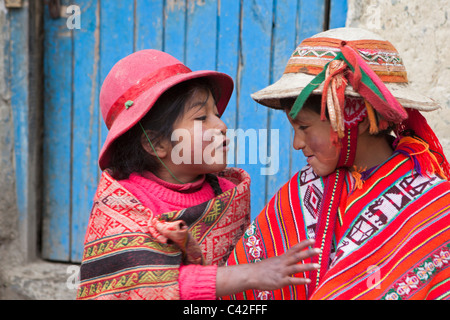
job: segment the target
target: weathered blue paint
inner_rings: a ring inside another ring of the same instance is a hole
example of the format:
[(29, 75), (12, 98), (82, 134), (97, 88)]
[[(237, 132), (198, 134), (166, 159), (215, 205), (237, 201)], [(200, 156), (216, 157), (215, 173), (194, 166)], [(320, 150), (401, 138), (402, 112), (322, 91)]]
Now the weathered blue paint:
[(164, 10), (164, 0), (136, 0), (135, 17), (135, 50), (152, 49), (163, 50)]
[(297, 43), (299, 43), (304, 39), (324, 30), (325, 24), (325, 18), (326, 0), (321, 0), (307, 1), (303, 0), (299, 2), (298, 18), (297, 23)]
[(72, 205), (71, 230), (71, 261), (81, 261), (83, 247), (76, 244), (83, 243), (87, 224), (86, 213), (91, 209), (98, 179), (98, 168), (97, 161), (99, 150), (99, 107), (98, 103), (99, 89), (99, 60), (100, 42), (99, 31), (93, 32), (99, 24), (99, 17), (100, 9), (96, 0), (81, 0), (76, 3), (83, 9), (81, 29), (73, 33), (73, 52), (74, 66), (73, 73), (72, 150), (72, 174), (71, 201)]
[[(134, 16), (135, 10), (134, 5), (134, 1), (100, 1), (101, 6), (100, 13), (100, 62), (100, 79), (102, 83), (113, 66), (116, 62), (134, 52)], [(107, 131), (105, 124), (101, 121), (101, 139), (102, 143), (106, 139)]]
[[(45, 21), (44, 27), (45, 35), (44, 44), (45, 50), (44, 54), (46, 58), (44, 64), (45, 89), (44, 104), (44, 125), (43, 158), (44, 164), (43, 173), (45, 178), (43, 192), (43, 234), (47, 240), (43, 242), (43, 256), (50, 259), (65, 260), (70, 259), (70, 243), (71, 195), (71, 168), (72, 154), (71, 150), (72, 124), (72, 102), (73, 58), (72, 53), (73, 47), (71, 31), (67, 29), (64, 19), (51, 20), (46, 9), (44, 13)], [(67, 5), (69, 1), (61, 2)]]
[[(290, 56), (297, 45), (296, 40), (297, 29), (295, 28), (299, 3), (297, 1), (283, 0), (277, 0), (274, 10), (274, 25), (272, 39), (272, 66), (270, 83), (274, 83), (283, 75), (286, 64)], [(278, 150), (279, 158), (278, 162), (279, 170), (277, 174), (267, 176), (267, 188), (265, 204), (278, 190), (299, 168), (295, 167), (293, 169), (291, 159), (299, 154), (292, 147), (292, 141), (293, 131), (291, 127), (284, 111), (278, 110), (269, 110), (270, 128), (279, 130), (279, 146)], [(296, 166), (303, 167), (296, 162)], [(303, 160), (302, 156), (299, 161)]]
[(347, 13), (348, 4), (348, 0), (331, 0), (330, 3), (329, 24), (329, 29), (344, 27), (346, 23)]
[[(265, 198), (266, 176), (260, 174), (261, 164), (258, 153), (261, 145), (259, 139), (264, 137), (264, 132), (260, 129), (267, 129), (269, 109), (258, 104), (249, 95), (259, 90), (270, 84), (271, 49), (273, 0), (259, 0), (257, 1), (244, 1), (242, 9), (243, 18), (241, 28), (241, 59), (239, 104), (237, 127), (247, 133), (249, 138), (236, 141), (236, 153), (237, 159), (236, 164), (250, 174), (252, 181), (251, 205), (253, 217), (264, 207)], [(258, 141), (257, 145), (252, 146), (256, 138)]]
[[(325, 13), (326, 5), (324, 0), (318, 0), (312, 1), (300, 0), (298, 3), (296, 32), (296, 44), (298, 45), (304, 39), (324, 30), (325, 26)], [(292, 173), (295, 173), (305, 165), (305, 159), (301, 151), (292, 150), (291, 151), (291, 167)], [(293, 136), (291, 134), (291, 147), (293, 142), (292, 140)]]
[(27, 223), (28, 213), (28, 188), (30, 188), (28, 181), (29, 173), (29, 145), (30, 141), (29, 128), (29, 103), (28, 62), (27, 57), (24, 53), (24, 48), (28, 48), (28, 33), (23, 32), (23, 26), (27, 24), (29, 10), (10, 10), (8, 14), (9, 29), (11, 40), (6, 50), (10, 51), (5, 53), (5, 57), (9, 57), (9, 61), (4, 64), (10, 68), (8, 73), (10, 78), (9, 87), (11, 94), (11, 100), (12, 114), (14, 122), (14, 150), (16, 182), (17, 205), (19, 213), (19, 222), (22, 224)]
[[(324, 29), (326, 0), (254, 0), (228, 1), (150, 0), (118, 1), (80, 0), (76, 3), (81, 7), (81, 30), (67, 30), (65, 18), (52, 20), (45, 6), (45, 53), (44, 178), (43, 257), (54, 260), (80, 261), (89, 213), (100, 172), (97, 163), (98, 154), (107, 132), (100, 115), (98, 97), (101, 84), (112, 67), (118, 60), (137, 50), (152, 48), (166, 51), (185, 63), (193, 70), (214, 69), (230, 74), (235, 81), (235, 90), (223, 118), (229, 129), (240, 129), (249, 134), (257, 134), (256, 163), (251, 163), (252, 157), (248, 140), (234, 146), (232, 163), (247, 170), (252, 178), (252, 217), (256, 216), (274, 193), (296, 172), (306, 163), (301, 152), (292, 149), (292, 131), (283, 111), (270, 110), (257, 104), (249, 96), (281, 77), (290, 54), (302, 39)], [(260, 170), (268, 167), (258, 150), (266, 145), (276, 147), (279, 154), (279, 171), (273, 175), (262, 175)], [(343, 26), (346, 18), (347, 0), (330, 0), (330, 27)], [(258, 135), (266, 129), (279, 129), (279, 144), (270, 140), (270, 135)], [(16, 149), (24, 149), (26, 145), (16, 145)], [(16, 114), (17, 118), (25, 120), (24, 115)], [(68, 5), (70, 1), (66, 0), (61, 3)]]
[(186, 39), (186, 1), (174, 0), (166, 0), (165, 2), (164, 19), (165, 17), (164, 34), (164, 45), (163, 50), (183, 62), (185, 62), (186, 54), (186, 47), (185, 43)]
[(202, 5), (198, 5), (196, 1), (188, 1), (187, 12), (185, 54), (185, 63), (191, 70), (205, 70), (203, 69), (213, 70), (216, 68), (217, 18), (217, 1), (205, 1)]
[[(217, 51), (216, 70), (230, 75), (234, 80), (234, 84), (235, 88), (228, 104), (227, 108), (222, 116), (223, 121), (226, 123), (229, 129), (237, 129), (237, 97), (240, 91), (239, 88), (239, 81), (238, 77), (240, 50), (239, 38), (240, 32), (240, 25), (241, 1), (220, 1), (220, 6), (218, 9), (218, 21), (217, 25), (218, 29), (217, 34)], [(236, 162), (231, 152), (229, 162)]]

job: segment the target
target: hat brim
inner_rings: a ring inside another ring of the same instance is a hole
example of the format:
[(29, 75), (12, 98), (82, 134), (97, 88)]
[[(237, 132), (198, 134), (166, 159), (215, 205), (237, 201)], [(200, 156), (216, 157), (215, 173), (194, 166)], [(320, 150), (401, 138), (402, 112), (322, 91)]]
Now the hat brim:
[[(307, 85), (313, 80), (315, 76), (302, 73), (289, 73), (283, 75), (277, 82), (259, 91), (252, 94), (251, 97), (257, 102), (265, 106), (276, 109), (283, 109), (291, 106), (283, 106), (283, 99), (292, 98), (296, 98)], [(397, 100), (403, 107), (420, 110), (421, 111), (433, 111), (440, 108), (439, 104), (432, 99), (422, 95), (411, 89), (410, 85), (406, 83), (385, 83), (386, 86)], [(347, 95), (356, 97), (360, 97), (360, 94), (356, 92), (350, 84), (346, 87), (345, 94)], [(323, 90), (323, 84), (312, 92), (314, 94), (321, 94)]]
[(129, 130), (141, 120), (149, 111), (162, 94), (176, 85), (189, 80), (201, 78), (208, 78), (220, 89), (219, 98), (217, 105), (218, 111), (221, 116), (224, 112), (233, 92), (234, 83), (231, 77), (223, 73), (212, 71), (196, 71), (188, 73), (179, 74), (162, 81), (143, 93), (133, 101), (133, 105), (125, 111), (120, 113), (114, 121), (108, 133), (99, 155), (99, 166), (102, 171), (108, 168), (111, 154), (111, 146), (115, 140)]

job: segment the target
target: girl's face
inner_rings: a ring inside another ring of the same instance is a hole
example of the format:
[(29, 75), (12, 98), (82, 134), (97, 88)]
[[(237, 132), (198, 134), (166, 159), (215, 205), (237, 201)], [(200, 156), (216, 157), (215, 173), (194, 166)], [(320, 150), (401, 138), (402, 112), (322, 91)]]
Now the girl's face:
[(320, 115), (304, 107), (299, 113), (295, 119), (292, 119), (287, 112), (288, 118), (294, 130), (295, 135), (294, 136), (293, 147), (297, 150), (301, 150), (314, 171), (318, 176), (326, 176), (335, 171), (339, 158), (340, 151), (330, 140), (331, 126), (329, 120), (323, 121), (320, 119)]
[(184, 114), (174, 123), (172, 137), (173, 144), (170, 154), (169, 161), (172, 171), (177, 178), (189, 181), (190, 177), (195, 177), (201, 174), (217, 172), (224, 170), (227, 165), (226, 161), (229, 141), (226, 137), (227, 126), (220, 118), (215, 101), (212, 95), (208, 90), (198, 89), (194, 93), (186, 102)]

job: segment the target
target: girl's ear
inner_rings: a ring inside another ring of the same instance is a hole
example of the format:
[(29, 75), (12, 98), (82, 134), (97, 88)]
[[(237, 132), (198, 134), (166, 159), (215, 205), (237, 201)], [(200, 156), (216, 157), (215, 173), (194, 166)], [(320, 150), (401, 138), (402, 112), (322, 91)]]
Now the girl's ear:
[[(141, 144), (145, 151), (153, 156), (157, 156), (162, 159), (166, 157), (170, 152), (170, 145), (171, 147), (170, 141), (167, 141), (167, 139), (153, 139), (152, 141), (153, 134), (151, 130), (146, 130), (146, 134), (144, 133), (141, 134)], [(153, 149), (152, 147), (153, 144)]]

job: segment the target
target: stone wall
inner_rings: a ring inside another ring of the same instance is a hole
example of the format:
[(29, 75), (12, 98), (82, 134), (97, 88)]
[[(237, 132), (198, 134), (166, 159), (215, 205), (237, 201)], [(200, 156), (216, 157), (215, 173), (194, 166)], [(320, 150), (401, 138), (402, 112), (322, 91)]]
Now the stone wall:
[(450, 43), (448, 39), (450, 35), (450, 0), (433, 0), (429, 1), (415, 0), (348, 0), (349, 5), (346, 25), (350, 27), (357, 27), (364, 28), (377, 33), (392, 43), (396, 47), (404, 61), (411, 86), (417, 91), (438, 101), (442, 108), (437, 111), (424, 114), (440, 140), (447, 158), (450, 158), (450, 92), (449, 88), (450, 78)]
[(14, 160), (14, 131), (13, 120), (10, 97), (10, 92), (8, 80), (9, 78), (8, 74), (9, 66), (8, 46), (10, 39), (9, 25), (4, 6), (0, 3), (0, 44), (0, 258), (0, 298), (2, 297), (2, 293), (6, 288), (7, 282), (5, 272), (8, 264), (15, 265), (23, 262), (22, 255), (16, 252), (20, 252), (18, 240), (18, 213), (16, 202)]

